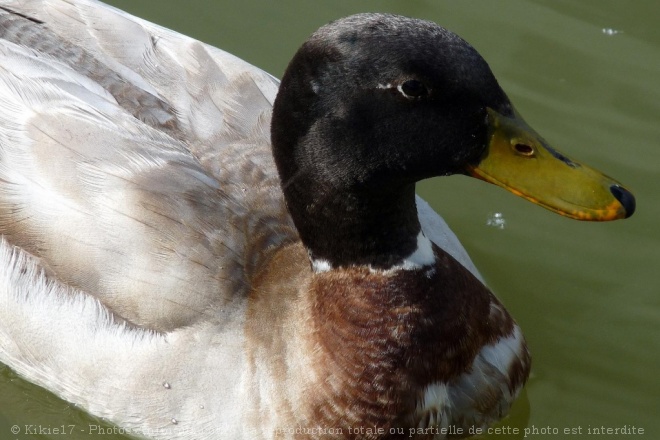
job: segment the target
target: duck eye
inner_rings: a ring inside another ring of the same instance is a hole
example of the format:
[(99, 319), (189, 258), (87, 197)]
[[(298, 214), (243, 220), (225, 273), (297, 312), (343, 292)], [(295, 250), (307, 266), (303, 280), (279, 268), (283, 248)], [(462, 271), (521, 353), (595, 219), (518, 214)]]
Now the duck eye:
[(408, 80), (399, 85), (397, 88), (405, 97), (411, 99), (416, 98), (420, 98), (428, 95), (428, 90), (426, 86), (420, 81), (412, 79), (414, 80)]

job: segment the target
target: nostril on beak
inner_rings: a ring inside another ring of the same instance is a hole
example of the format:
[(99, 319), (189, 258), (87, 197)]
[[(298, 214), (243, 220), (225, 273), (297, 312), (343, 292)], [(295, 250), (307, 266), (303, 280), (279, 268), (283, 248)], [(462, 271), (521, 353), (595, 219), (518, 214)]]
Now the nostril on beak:
[(636, 204), (635, 197), (629, 191), (622, 187), (618, 185), (613, 185), (609, 188), (611, 192), (614, 196), (621, 204), (624, 208), (626, 212), (626, 218), (630, 217), (634, 213), (636, 208)]

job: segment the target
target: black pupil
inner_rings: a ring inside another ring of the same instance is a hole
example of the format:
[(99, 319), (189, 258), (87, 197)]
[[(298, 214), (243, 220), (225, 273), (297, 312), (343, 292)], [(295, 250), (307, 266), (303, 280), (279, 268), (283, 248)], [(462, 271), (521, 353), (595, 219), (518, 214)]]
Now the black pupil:
[(427, 95), (427, 90), (423, 83), (417, 80), (409, 80), (405, 82), (400, 86), (402, 90), (407, 96), (414, 97), (419, 97)]

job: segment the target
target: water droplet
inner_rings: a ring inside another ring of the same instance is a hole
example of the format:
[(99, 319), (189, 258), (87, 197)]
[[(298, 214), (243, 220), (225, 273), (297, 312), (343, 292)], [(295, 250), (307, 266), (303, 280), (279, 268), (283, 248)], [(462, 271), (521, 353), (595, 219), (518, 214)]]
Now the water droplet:
[(175, 425), (179, 423), (178, 422), (175, 418), (172, 418), (171, 421), (171, 423)]
[(171, 389), (171, 385), (167, 382), (163, 382), (163, 387), (167, 389)]
[(622, 31), (611, 28), (603, 28), (602, 31), (603, 34), (611, 36), (614, 35), (619, 34), (624, 32)]
[(506, 221), (504, 218), (502, 213), (492, 213), (494, 214), (490, 214), (487, 220), (486, 224), (489, 226), (500, 229), (504, 229), (505, 225), (506, 225)]

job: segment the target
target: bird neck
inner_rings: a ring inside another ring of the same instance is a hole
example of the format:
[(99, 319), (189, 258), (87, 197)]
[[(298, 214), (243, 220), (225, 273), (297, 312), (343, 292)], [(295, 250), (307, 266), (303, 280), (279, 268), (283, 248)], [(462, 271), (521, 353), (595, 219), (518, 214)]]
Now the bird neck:
[(410, 184), (397, 188), (388, 188), (382, 191), (368, 190), (338, 191), (324, 185), (300, 177), (293, 183), (284, 186), (284, 191), (290, 213), (302, 240), (310, 255), (312, 262), (318, 268), (331, 268), (364, 265), (377, 269), (387, 269), (399, 264), (408, 256), (414, 253), (418, 246), (418, 239), (421, 229), (417, 214), (415, 199), (415, 184)]

